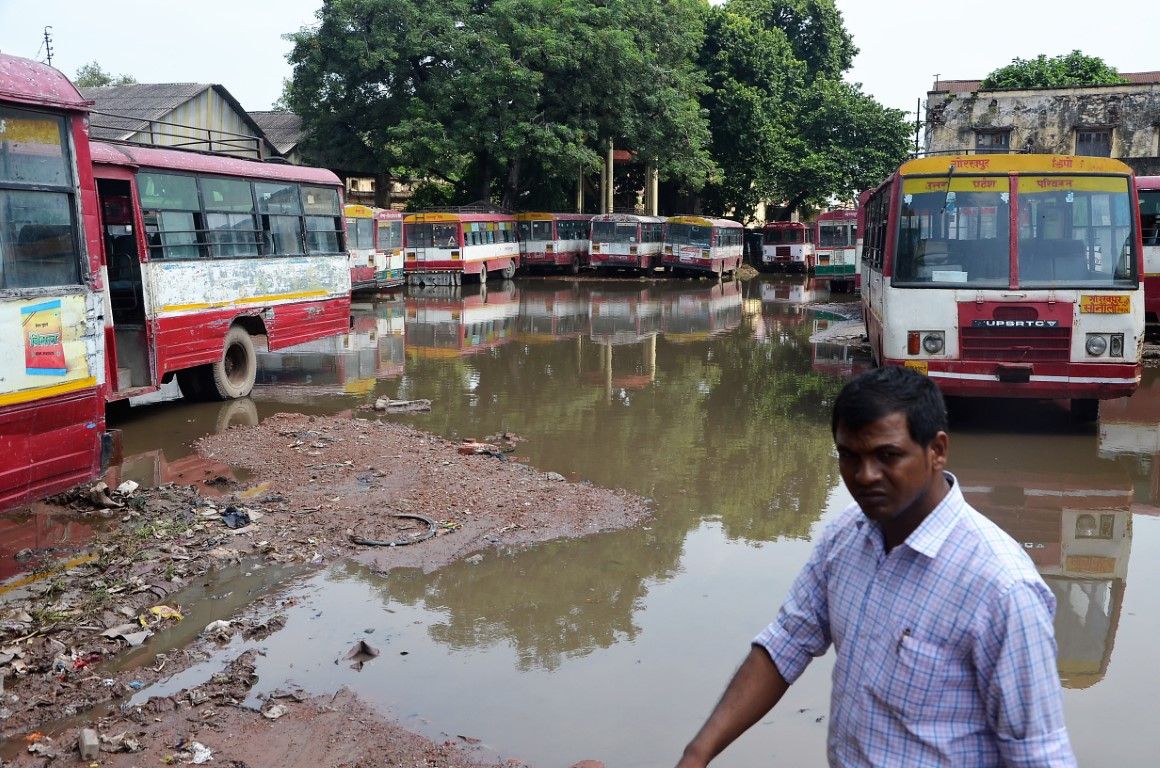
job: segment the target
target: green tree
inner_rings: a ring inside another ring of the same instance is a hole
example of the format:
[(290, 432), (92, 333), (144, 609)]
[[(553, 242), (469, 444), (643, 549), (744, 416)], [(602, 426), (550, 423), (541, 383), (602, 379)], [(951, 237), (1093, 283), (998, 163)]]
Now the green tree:
[(981, 88), (985, 90), (1006, 89), (1039, 88), (1120, 84), (1127, 81), (1099, 57), (1087, 56), (1077, 49), (1068, 54), (1051, 57), (1041, 54), (1034, 59), (1027, 60), (1016, 58), (1009, 64), (993, 71), (982, 81)]
[(805, 64), (808, 79), (822, 78), (837, 78), (851, 67), (858, 50), (844, 25), (841, 13), (837, 8), (835, 0), (730, 0), (726, 5), (732, 12), (753, 19), (768, 29), (780, 29), (786, 36), (797, 59)]
[(73, 80), (74, 84), (78, 87), (95, 87), (116, 86), (137, 83), (136, 79), (127, 74), (115, 75), (107, 72), (94, 60), (79, 67)]

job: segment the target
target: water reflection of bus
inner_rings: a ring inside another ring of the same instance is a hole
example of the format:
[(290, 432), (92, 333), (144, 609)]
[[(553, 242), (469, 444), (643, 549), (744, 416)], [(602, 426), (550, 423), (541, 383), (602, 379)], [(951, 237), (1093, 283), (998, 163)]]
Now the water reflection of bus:
[(253, 397), (259, 400), (294, 402), (327, 395), (351, 395), (366, 396), (373, 392), (379, 368), (378, 320), (372, 311), (352, 311), (350, 328), (348, 332), (309, 342), (285, 350), (259, 353), (258, 373)]
[(652, 289), (633, 286), (618, 289), (611, 286), (604, 286), (589, 293), (589, 338), (598, 344), (613, 345), (630, 344), (658, 334), (661, 326), (662, 309), (656, 294)]
[(523, 341), (533, 343), (548, 342), (581, 337), (588, 332), (589, 308), (588, 300), (572, 285), (566, 287), (538, 286), (529, 285), (520, 288), (520, 311), (518, 321), (518, 336)]
[(661, 331), (667, 341), (679, 343), (704, 340), (739, 327), (742, 320), (742, 293), (740, 284), (735, 281), (706, 285), (671, 284), (659, 287), (657, 292), (662, 304)]
[(504, 281), (500, 287), (484, 290), (451, 286), (438, 286), (409, 292), (406, 298), (405, 330), (408, 358), (451, 358), (473, 354), (500, 346), (514, 337), (520, 309), (519, 292), (511, 281)]
[(762, 248), (760, 269), (805, 272), (812, 257), (814, 247), (812, 241), (813, 237), (811, 228), (801, 222), (769, 222), (762, 228)]
[(1018, 439), (992, 435), (959, 433), (953, 438), (952, 463), (967, 501), (1001, 527), (1023, 546), (1057, 599), (1055, 627), (1060, 675), (1065, 687), (1084, 688), (1099, 682), (1106, 672), (1114, 644), (1123, 601), (1132, 534), (1132, 484), (1126, 473), (1114, 463), (1100, 460), (1089, 435), (1021, 435)]
[(378, 355), (377, 378), (382, 379), (397, 377), (404, 373), (406, 357), (405, 352), (405, 321), (406, 307), (405, 302), (401, 296), (390, 300), (380, 299), (374, 303), (372, 310), (376, 319)]
[(847, 379), (872, 367), (872, 362), (864, 350), (864, 346), (860, 341), (856, 341), (848, 340), (818, 341), (811, 343), (811, 370), (827, 375)]

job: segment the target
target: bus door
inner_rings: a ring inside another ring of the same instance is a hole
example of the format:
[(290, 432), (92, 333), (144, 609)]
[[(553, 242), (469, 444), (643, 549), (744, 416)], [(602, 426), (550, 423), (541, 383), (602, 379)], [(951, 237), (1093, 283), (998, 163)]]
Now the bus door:
[(107, 273), (107, 315), (112, 322), (106, 321), (111, 392), (116, 393), (157, 385), (153, 350), (153, 332), (149, 325), (141, 261), (142, 243), (134, 215), (135, 189), (129, 173), (113, 169), (99, 169), (97, 173), (98, 211), (102, 236), (103, 258)]

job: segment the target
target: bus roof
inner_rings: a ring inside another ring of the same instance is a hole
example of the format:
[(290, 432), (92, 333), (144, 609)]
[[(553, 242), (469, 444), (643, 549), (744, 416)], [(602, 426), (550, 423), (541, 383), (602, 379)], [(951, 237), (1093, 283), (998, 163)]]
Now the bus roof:
[(767, 222), (762, 229), (806, 229), (807, 227), (805, 223), (794, 221), (775, 221), (771, 222)]
[(371, 207), (360, 204), (351, 204), (349, 203), (344, 206), (344, 215), (348, 217), (359, 218), (372, 218), (376, 211)]
[(134, 145), (112, 144), (93, 141), (91, 145), (92, 161), (96, 164), (114, 165), (187, 172), (192, 172), (317, 184), (325, 186), (338, 186), (342, 183), (333, 172), (325, 169), (269, 162), (223, 155), (217, 155), (178, 149), (167, 149)]
[(524, 212), (516, 214), (515, 218), (519, 221), (548, 220), (557, 220), (566, 221), (570, 220), (589, 221), (593, 218), (593, 214), (571, 213), (535, 212)]
[(648, 223), (664, 223), (665, 217), (620, 213), (594, 215), (592, 218), (592, 222)]
[(1136, 184), (1138, 190), (1160, 190), (1160, 176), (1137, 176), (1135, 180)]
[(1118, 160), (1102, 157), (1034, 154), (985, 154), (981, 155), (936, 155), (911, 160), (902, 164), (898, 170), (899, 175), (946, 175), (952, 165), (957, 173), (977, 174), (982, 173), (1093, 173), (1130, 175), (1132, 171), (1130, 167)]
[(698, 216), (694, 215), (679, 215), (668, 217), (667, 223), (686, 224), (705, 227), (732, 228), (742, 228), (741, 223), (728, 219)]
[(832, 221), (851, 221), (857, 219), (857, 211), (854, 209), (835, 209), (822, 212), (817, 217), (815, 221), (819, 222)]
[(46, 106), (88, 112), (93, 102), (84, 99), (64, 74), (52, 67), (30, 60), (0, 53), (0, 98), (29, 105)]
[(485, 222), (514, 221), (514, 217), (508, 214), (480, 213), (417, 212), (415, 213), (405, 214), (404, 223), (428, 223), (451, 222)]

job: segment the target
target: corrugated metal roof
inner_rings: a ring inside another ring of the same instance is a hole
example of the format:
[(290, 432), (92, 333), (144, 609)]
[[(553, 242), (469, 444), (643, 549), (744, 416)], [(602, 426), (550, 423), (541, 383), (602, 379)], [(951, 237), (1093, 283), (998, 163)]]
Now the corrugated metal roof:
[(148, 131), (150, 122), (163, 120), (178, 107), (196, 97), (213, 86), (205, 84), (187, 83), (146, 84), (141, 83), (80, 89), (83, 96), (94, 101), (93, 111), (104, 113), (94, 118), (91, 134), (94, 139), (115, 140), (124, 140), (136, 133)]
[(301, 140), (303, 132), (301, 117), (294, 112), (284, 111), (263, 111), (249, 112), (250, 116), (281, 155), (286, 156), (295, 149)]

